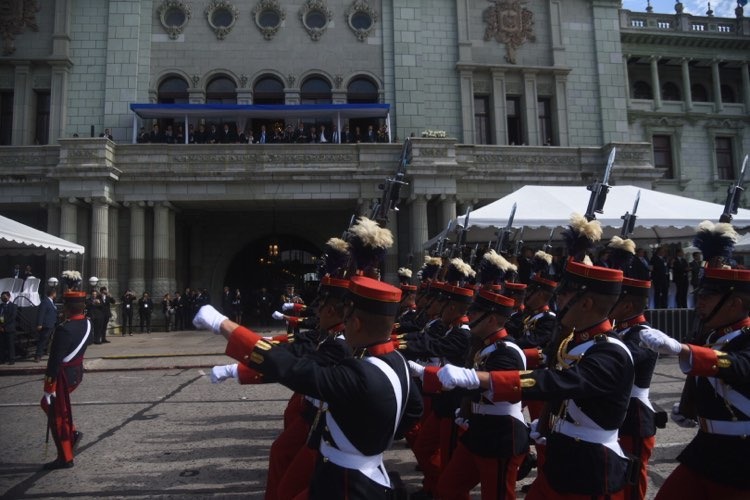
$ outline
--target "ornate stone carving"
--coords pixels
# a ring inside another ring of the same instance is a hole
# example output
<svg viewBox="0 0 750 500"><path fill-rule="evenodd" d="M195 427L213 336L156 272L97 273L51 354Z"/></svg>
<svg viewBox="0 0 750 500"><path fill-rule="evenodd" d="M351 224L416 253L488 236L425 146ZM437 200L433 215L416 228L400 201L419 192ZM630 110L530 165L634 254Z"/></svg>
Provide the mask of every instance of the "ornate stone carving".
<svg viewBox="0 0 750 500"><path fill-rule="evenodd" d="M216 33L217 39L222 40L231 32L235 24L239 14L238 9L227 0L213 0L205 10L206 17L210 27Z"/></svg>
<svg viewBox="0 0 750 500"><path fill-rule="evenodd" d="M296 77L292 74L287 75L287 79L288 87L293 87L296 81Z"/></svg>
<svg viewBox="0 0 750 500"><path fill-rule="evenodd" d="M487 8L483 13L483 20L486 24L484 39L486 41L493 39L506 45L506 53L505 60L511 64L516 64L516 50L527 41L535 42L535 36L533 32L533 13L524 7L526 0L495 0L492 6Z"/></svg>
<svg viewBox="0 0 750 500"><path fill-rule="evenodd" d="M334 79L334 85L336 89L340 89L343 83L343 79L342 75L335 75Z"/></svg>
<svg viewBox="0 0 750 500"><path fill-rule="evenodd" d="M248 79L247 75L243 74L241 74L239 80L240 88L245 88L247 87Z"/></svg>
<svg viewBox="0 0 750 500"><path fill-rule="evenodd" d="M328 28L333 17L333 12L329 9L324 1L320 0L307 0L302 6L299 11L299 17L310 37L314 41L318 41Z"/></svg>
<svg viewBox="0 0 750 500"><path fill-rule="evenodd" d="M175 40L183 32L191 17L191 9L189 5L179 0L164 0L161 5L157 8L157 13L161 24L167 33L170 39ZM181 13L183 19L178 19Z"/></svg>
<svg viewBox="0 0 750 500"><path fill-rule="evenodd" d="M355 0L345 12L345 17L348 25L360 42L365 41L373 31L378 18L377 12L368 4L366 0Z"/></svg>
<svg viewBox="0 0 750 500"><path fill-rule="evenodd" d="M38 31L38 26L36 20L36 14L40 9L37 0L5 0L0 6L0 32L3 38L3 55L9 55L15 52L15 35L21 34L27 28L33 31Z"/></svg>
<svg viewBox="0 0 750 500"><path fill-rule="evenodd" d="M279 30L286 17L286 11L282 8L277 0L260 0L251 12L256 25L266 40L271 40Z"/></svg>
<svg viewBox="0 0 750 500"><path fill-rule="evenodd" d="M198 75L193 75L191 78L192 83L194 88L196 88L198 85L200 81L200 76Z"/></svg>

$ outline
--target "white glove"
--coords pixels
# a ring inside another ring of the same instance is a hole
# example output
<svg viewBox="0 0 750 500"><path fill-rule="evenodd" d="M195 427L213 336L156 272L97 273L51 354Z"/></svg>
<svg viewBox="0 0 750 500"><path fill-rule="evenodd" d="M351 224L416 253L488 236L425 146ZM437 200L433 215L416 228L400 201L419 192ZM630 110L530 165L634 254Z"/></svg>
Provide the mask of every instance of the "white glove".
<svg viewBox="0 0 750 500"><path fill-rule="evenodd" d="M455 411L455 417L454 421L456 425L464 431L467 431L469 428L469 420L466 418L460 416L461 409L457 408Z"/></svg>
<svg viewBox="0 0 750 500"><path fill-rule="evenodd" d="M282 306L282 311L290 311L294 309L295 304L290 302L288 303L284 303Z"/></svg>
<svg viewBox="0 0 750 500"><path fill-rule="evenodd" d="M47 404L50 405L52 404L52 398L56 397L56 392L52 391L54 392L44 392L44 397L46 401Z"/></svg>
<svg viewBox="0 0 750 500"><path fill-rule="evenodd" d="M272 318L276 320L283 320L285 319L285 315L282 313L278 311L274 311L272 315Z"/></svg>
<svg viewBox="0 0 750 500"><path fill-rule="evenodd" d="M412 377L422 380L424 379L424 375L425 367L413 361L409 360L408 363L409 367L409 371Z"/></svg>
<svg viewBox="0 0 750 500"><path fill-rule="evenodd" d="M679 354L682 349L682 344L675 339L656 329L643 329L640 333L641 344L656 352L663 354Z"/></svg>
<svg viewBox="0 0 750 500"><path fill-rule="evenodd" d="M546 445L546 437L543 437L538 431L538 419L536 419L531 422L530 427L530 436L537 444L542 445Z"/></svg>
<svg viewBox="0 0 750 500"><path fill-rule="evenodd" d="M697 421L691 418L687 417L680 413L680 403L678 402L673 405L671 415L671 419L679 426L685 428L693 428L697 426Z"/></svg>
<svg viewBox="0 0 750 500"><path fill-rule="evenodd" d="M211 371L211 382L215 384L223 381L229 378L238 378L238 364L230 364L228 365L222 365L214 366Z"/></svg>
<svg viewBox="0 0 750 500"><path fill-rule="evenodd" d="M468 389L475 389L480 387L480 382L476 370L472 369L462 368L449 364L447 364L438 371L438 378L443 388L448 390L456 387L460 387Z"/></svg>
<svg viewBox="0 0 750 500"><path fill-rule="evenodd" d="M222 322L228 318L220 313L211 305L206 305L201 307L193 320L193 325L200 330L210 330L215 334L220 334L220 326Z"/></svg>

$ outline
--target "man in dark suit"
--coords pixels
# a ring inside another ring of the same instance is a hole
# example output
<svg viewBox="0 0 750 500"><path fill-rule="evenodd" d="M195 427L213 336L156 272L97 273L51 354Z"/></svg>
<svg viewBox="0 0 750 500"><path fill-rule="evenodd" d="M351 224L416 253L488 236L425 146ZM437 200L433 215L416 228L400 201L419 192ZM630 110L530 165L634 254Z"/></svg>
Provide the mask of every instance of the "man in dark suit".
<svg viewBox="0 0 750 500"><path fill-rule="evenodd" d="M37 330L39 334L34 362L39 362L42 356L46 351L50 335L55 327L57 319L57 310L54 302L56 298L57 293L55 288L49 288L45 298L41 300L37 315Z"/></svg>
<svg viewBox="0 0 750 500"><path fill-rule="evenodd" d="M297 143L303 143L308 142L306 132L303 123L299 122L297 129L294 132L293 137L293 141Z"/></svg>
<svg viewBox="0 0 750 500"><path fill-rule="evenodd" d="M669 266L666 259L666 248L662 246L655 251L651 261L652 274L651 272L654 294L655 308L668 308L669 273Z"/></svg>
<svg viewBox="0 0 750 500"><path fill-rule="evenodd" d="M375 131L373 125L369 125L368 128L366 136L364 140L364 142L373 143L377 142L377 136Z"/></svg>
<svg viewBox="0 0 750 500"><path fill-rule="evenodd" d="M261 129L261 130L259 134L258 141L259 144L265 144L271 142L270 139L271 139L266 130L266 126L262 124Z"/></svg>
<svg viewBox="0 0 750 500"><path fill-rule="evenodd" d="M350 130L349 125L346 125L342 133L341 140L342 143L350 143L354 142L353 135Z"/></svg>
<svg viewBox="0 0 750 500"><path fill-rule="evenodd" d="M111 343L106 338L107 330L109 322L112 316L111 306L117 303L112 296L108 294L108 290L107 287L100 287L100 297L102 304L104 313L102 329L102 343Z"/></svg>
<svg viewBox="0 0 750 500"><path fill-rule="evenodd" d="M689 265L685 257L682 249L677 249L675 258L672 263L673 280L676 286L676 307L681 308L687 308L687 298L689 283Z"/></svg>
<svg viewBox="0 0 750 500"><path fill-rule="evenodd" d="M231 128L229 124L225 123L223 127L223 130L220 137L220 142L225 144L230 143L234 143L238 142L238 138L236 132Z"/></svg>
<svg viewBox="0 0 750 500"><path fill-rule="evenodd" d="M17 306L10 301L10 291L3 291L0 295L0 363L7 362L7 364L12 365L15 363L15 342L16 326Z"/></svg>

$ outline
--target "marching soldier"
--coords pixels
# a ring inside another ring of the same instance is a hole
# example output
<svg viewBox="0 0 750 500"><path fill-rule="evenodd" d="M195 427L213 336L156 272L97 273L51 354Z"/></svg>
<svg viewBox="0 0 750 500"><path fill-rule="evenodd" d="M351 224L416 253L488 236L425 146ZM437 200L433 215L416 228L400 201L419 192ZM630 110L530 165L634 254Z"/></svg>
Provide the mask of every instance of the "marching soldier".
<svg viewBox="0 0 750 500"><path fill-rule="evenodd" d="M83 360L89 338L92 333L92 324L84 315L86 292L68 291L63 297L66 321L60 324L54 332L44 382L44 396L41 401L41 406L48 419L48 428L51 433L57 449L57 458L43 466L48 470L74 467L74 449L82 437L82 433L77 431L73 422L70 395L80 384L83 374Z"/></svg>
<svg viewBox="0 0 750 500"><path fill-rule="evenodd" d="M750 432L750 346L750 271L722 267L721 261L730 255L736 234L729 224L703 222L693 244L701 249L706 261L721 267L709 267L705 269L696 297L696 312L702 323L701 344L684 344L658 331L641 331L641 340L651 348L661 353L678 355L680 367L688 376L690 391L683 395L680 409L685 412L688 406L693 407L699 424L699 432L678 457L680 464L665 481L657 495L657 500L718 498L725 499L744 499L750 497L750 479L746 462L750 447L747 437Z"/></svg>
<svg viewBox="0 0 750 500"><path fill-rule="evenodd" d="M625 451L639 460L637 484L626 486L625 499L640 500L645 498L648 485L648 463L654 447L657 422L657 413L649 398L649 389L658 356L655 352L642 345L640 336L642 331L653 330L643 315L648 303L651 281L636 279L627 276L634 270L631 263L635 258L635 243L631 240L614 236L608 246L611 250L610 262L613 267L623 270L624 275L621 295L609 315L612 321L617 335L629 349L633 357L635 374L633 387L626 417L619 431L619 441ZM660 427L666 426L666 414L659 411Z"/></svg>
<svg viewBox="0 0 750 500"><path fill-rule="evenodd" d="M287 387L326 402L325 426L320 444L321 455L309 488L309 499L367 499L388 498L390 494L390 480L382 461L382 454L398 436L421 415L421 398L411 382L406 361L395 351L390 335L401 294L399 288L362 276L354 276L351 280L345 313L346 341L355 352L354 356L332 366L322 366L308 357L298 358L288 351L273 345L255 333L230 321L210 306L203 306L195 320L196 327L211 330L228 338L227 354L263 374L272 376Z"/></svg>

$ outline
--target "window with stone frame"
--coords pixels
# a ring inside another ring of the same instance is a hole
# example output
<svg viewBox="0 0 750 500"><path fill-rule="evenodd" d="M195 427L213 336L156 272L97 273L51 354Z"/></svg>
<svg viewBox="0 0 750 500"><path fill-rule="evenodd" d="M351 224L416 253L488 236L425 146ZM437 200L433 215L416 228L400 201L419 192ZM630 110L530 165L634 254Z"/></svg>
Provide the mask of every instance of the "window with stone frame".
<svg viewBox="0 0 750 500"><path fill-rule="evenodd" d="M675 83L671 82L665 82L662 87L662 99L666 101L681 101L681 95L679 87Z"/></svg>
<svg viewBox="0 0 750 500"><path fill-rule="evenodd" d="M12 145L13 112L14 92L11 90L6 90L4 91L0 91L0 145Z"/></svg>
<svg viewBox="0 0 750 500"><path fill-rule="evenodd" d="M236 86L235 82L227 76L220 75L211 79L206 88L206 103L211 104L237 104Z"/></svg>
<svg viewBox="0 0 750 500"><path fill-rule="evenodd" d="M719 180L735 180L735 167L733 141L733 137L719 136L714 137L714 152L716 160L716 166L717 176Z"/></svg>
<svg viewBox="0 0 750 500"><path fill-rule="evenodd" d="M709 102L709 95L706 87L701 84L693 84L691 87L691 98L693 102Z"/></svg>
<svg viewBox="0 0 750 500"><path fill-rule="evenodd" d="M284 85L280 79L271 75L266 75L257 80L253 87L253 104L284 104L285 100Z"/></svg>
<svg viewBox="0 0 750 500"><path fill-rule="evenodd" d="M50 90L35 90L36 103L35 124L35 136L34 140L35 144L45 145L49 143L50 115L51 95Z"/></svg>
<svg viewBox="0 0 750 500"><path fill-rule="evenodd" d="M724 103L733 103L737 102L736 98L736 94L734 90L730 85L722 84L720 88L721 90L721 101Z"/></svg>
<svg viewBox="0 0 750 500"><path fill-rule="evenodd" d="M652 135L652 143L654 163L655 168L665 170L664 179L674 179L674 166L672 150L672 138L670 135L662 134Z"/></svg>
<svg viewBox="0 0 750 500"><path fill-rule="evenodd" d="M538 108L538 123L539 131L538 129L540 140L542 145L555 145L555 141L553 135L552 98L548 97L540 97L537 104Z"/></svg>
<svg viewBox="0 0 750 500"><path fill-rule="evenodd" d="M474 111L475 133L475 144L492 144L491 116L490 109L490 97L486 95L474 95Z"/></svg>
<svg viewBox="0 0 750 500"><path fill-rule="evenodd" d="M653 97L651 85L646 82L642 81L636 81L633 86L633 99L642 99L649 100L653 99Z"/></svg>
<svg viewBox="0 0 750 500"><path fill-rule="evenodd" d="M159 84L157 97L158 103L170 104L181 103L179 104L189 103L188 83L182 78L178 76L171 76L166 78Z"/></svg>
<svg viewBox="0 0 750 500"><path fill-rule="evenodd" d="M526 143L524 136L522 122L521 96L506 96L506 116L508 140L508 145L522 145Z"/></svg>

